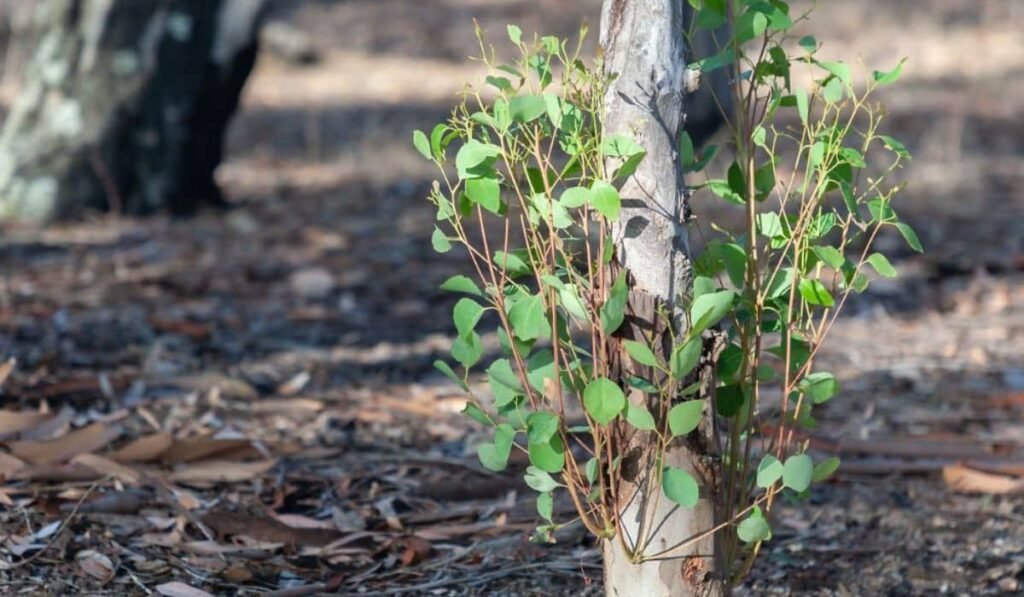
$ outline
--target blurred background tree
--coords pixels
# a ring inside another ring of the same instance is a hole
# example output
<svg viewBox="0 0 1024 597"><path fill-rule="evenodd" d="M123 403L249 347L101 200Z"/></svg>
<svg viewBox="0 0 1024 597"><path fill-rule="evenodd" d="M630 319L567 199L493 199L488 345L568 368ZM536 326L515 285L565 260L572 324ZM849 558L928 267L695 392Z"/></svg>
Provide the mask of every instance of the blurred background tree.
<svg viewBox="0 0 1024 597"><path fill-rule="evenodd" d="M222 158L224 134L256 56L259 27L266 8L266 0L47 0L17 8L31 47L20 93L0 133L0 219L42 221L70 217L90 208L139 215L164 210L187 214L201 206L223 203L212 173Z"/></svg>

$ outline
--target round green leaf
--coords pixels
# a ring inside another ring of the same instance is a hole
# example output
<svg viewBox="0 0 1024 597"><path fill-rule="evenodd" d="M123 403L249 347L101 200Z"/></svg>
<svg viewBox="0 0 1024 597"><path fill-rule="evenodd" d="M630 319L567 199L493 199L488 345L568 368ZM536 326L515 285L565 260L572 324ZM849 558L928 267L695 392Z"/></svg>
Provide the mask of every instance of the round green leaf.
<svg viewBox="0 0 1024 597"><path fill-rule="evenodd" d="M460 178L464 179L480 177L488 173L490 166L501 152L500 148L494 145L482 143L473 138L461 147L456 156L456 167Z"/></svg>
<svg viewBox="0 0 1024 597"><path fill-rule="evenodd" d="M813 463L809 455L805 454L791 455L785 462L783 472L783 485L798 492L803 492L810 486L813 475Z"/></svg>
<svg viewBox="0 0 1024 597"><path fill-rule="evenodd" d="M461 275L456 275L447 279L439 288L447 291L473 295L482 297L483 294L475 282L467 276Z"/></svg>
<svg viewBox="0 0 1024 597"><path fill-rule="evenodd" d="M419 153L429 160L433 160L433 156L431 152L431 144L424 132L416 129L413 134L413 144Z"/></svg>
<svg viewBox="0 0 1024 597"><path fill-rule="evenodd" d="M438 253L446 253L451 250L452 246L446 235L436 226L432 234L431 241L433 249Z"/></svg>
<svg viewBox="0 0 1024 597"><path fill-rule="evenodd" d="M546 442L536 443L529 443L528 447L528 451L530 463L543 471L550 473L560 473L565 463L564 445L560 437L556 435Z"/></svg>
<svg viewBox="0 0 1024 597"><path fill-rule="evenodd" d="M698 426L702 418L704 404L704 400L692 400L677 404L670 409L668 416L668 420L669 428L673 436L680 436L689 434Z"/></svg>
<svg viewBox="0 0 1024 597"><path fill-rule="evenodd" d="M656 424L654 418L648 410L642 406L636 405L631 403L627 403L625 417L628 423L639 430L652 431L656 429Z"/></svg>
<svg viewBox="0 0 1024 597"><path fill-rule="evenodd" d="M811 400L813 404L820 404L826 402L838 393L839 389L839 384L835 377L830 373L826 372L816 372L806 376L800 385L801 389Z"/></svg>
<svg viewBox="0 0 1024 597"><path fill-rule="evenodd" d="M840 466L840 458L832 456L826 459L816 465L815 466L812 476L812 480L816 482L825 480L833 474Z"/></svg>
<svg viewBox="0 0 1024 597"><path fill-rule="evenodd" d="M535 120L546 113L547 107L545 100L541 96L533 95L521 95L511 99L510 103L510 107L513 120L522 123L527 123Z"/></svg>
<svg viewBox="0 0 1024 597"><path fill-rule="evenodd" d="M549 492L560 485L553 479L549 473L534 466L528 466L524 479L528 486L537 491L543 493Z"/></svg>
<svg viewBox="0 0 1024 597"><path fill-rule="evenodd" d="M584 406L594 421L600 424L607 424L622 412L626 404L626 400L623 392L619 386L605 378L598 378L590 382L584 392Z"/></svg>
<svg viewBox="0 0 1024 597"><path fill-rule="evenodd" d="M483 349L480 336L476 332L472 332L467 336L460 336L455 339L452 345L451 352L453 358L466 368L469 369L479 361L483 353Z"/></svg>
<svg viewBox="0 0 1024 597"><path fill-rule="evenodd" d="M654 367L658 365L656 356L646 344L631 340L626 340L624 343L626 351L634 361L643 365Z"/></svg>
<svg viewBox="0 0 1024 597"><path fill-rule="evenodd" d="M690 334L695 335L718 322L729 313L735 296L734 292L726 290L702 295L696 298L691 306L691 319L694 328Z"/></svg>
<svg viewBox="0 0 1024 597"><path fill-rule="evenodd" d="M565 208L579 208L586 204L590 199L591 193L590 189L577 186L566 189L562 194L559 201Z"/></svg>
<svg viewBox="0 0 1024 597"><path fill-rule="evenodd" d="M538 295L532 295L515 303L508 312L508 319L515 336L523 340L530 340L548 336L551 329L547 318L547 314L542 297Z"/></svg>
<svg viewBox="0 0 1024 597"><path fill-rule="evenodd" d="M534 412L527 416L527 431L529 443L541 443L549 441L558 431L560 418L552 413L542 412Z"/></svg>
<svg viewBox="0 0 1024 597"><path fill-rule="evenodd" d="M498 179L494 176L485 176L483 177L470 179L466 181L466 186L465 195L472 202L478 204L489 211L496 214L500 212L501 208L500 194L501 188Z"/></svg>
<svg viewBox="0 0 1024 597"><path fill-rule="evenodd" d="M540 516L549 522L551 522L553 515L553 497L549 490L548 492L539 493L537 500L537 511Z"/></svg>
<svg viewBox="0 0 1024 597"><path fill-rule="evenodd" d="M665 467L663 471L663 490L667 498L673 502L686 508L692 508L696 506L699 500L699 487L697 482L692 475L678 468Z"/></svg>
<svg viewBox="0 0 1024 597"><path fill-rule="evenodd" d="M453 311L453 318L455 325L460 337L467 338L474 331L475 327L484 313L484 308L473 300L469 298L462 298L456 304Z"/></svg>
<svg viewBox="0 0 1024 597"><path fill-rule="evenodd" d="M774 455L766 454L762 459L758 467L756 482L758 487L765 488L769 488L782 477L784 469L783 465Z"/></svg>
<svg viewBox="0 0 1024 597"><path fill-rule="evenodd" d="M737 530L738 537L745 543L753 543L765 540L769 538L771 533L769 525L763 516L756 516L752 515L739 524Z"/></svg>
<svg viewBox="0 0 1024 597"><path fill-rule="evenodd" d="M897 272L886 257L880 253L872 253L867 259L867 261L876 271L880 275L887 278L893 278L897 276Z"/></svg>
<svg viewBox="0 0 1024 597"><path fill-rule="evenodd" d="M507 424L500 424L495 429L495 435L494 442L481 445L478 449L478 455L481 462L485 468L494 471L501 471L506 468L512 445L515 434L514 428Z"/></svg>
<svg viewBox="0 0 1024 597"><path fill-rule="evenodd" d="M594 182L591 188L591 203L592 207L608 220L616 220L619 216L621 208L621 200L618 191L610 184L604 181L599 180Z"/></svg>
<svg viewBox="0 0 1024 597"><path fill-rule="evenodd" d="M686 342L675 347L671 356L670 363L672 376L678 380L683 378L692 371L699 361L702 349L702 341L699 335L690 339Z"/></svg>

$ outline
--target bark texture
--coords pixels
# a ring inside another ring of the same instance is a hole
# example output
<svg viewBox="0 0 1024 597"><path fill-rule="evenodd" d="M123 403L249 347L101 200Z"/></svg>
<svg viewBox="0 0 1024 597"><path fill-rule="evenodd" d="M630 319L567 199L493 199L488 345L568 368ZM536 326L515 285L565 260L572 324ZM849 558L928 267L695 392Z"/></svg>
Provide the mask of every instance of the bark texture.
<svg viewBox="0 0 1024 597"><path fill-rule="evenodd" d="M75 216L88 209L115 210L136 215L167 209L177 213L189 213L203 204L216 204L223 200L212 175L222 157L224 133L255 59L258 30L266 0L44 0L36 7L36 45L23 78L22 90L0 134L0 218L41 221Z"/></svg>
<svg viewBox="0 0 1024 597"><path fill-rule="evenodd" d="M686 119L687 97L684 88L689 58L682 33L686 0L605 0L600 31L607 69L618 76L606 98L605 133L630 133L648 152L635 174L620 189L623 210L614 230L618 263L628 274L631 290L623 336L655 335L657 348L665 355L671 350L668 327L685 330L684 297L692 287L692 268L687 231L687 194L677 154L679 134ZM664 465L685 469L701 482L701 501L692 509L674 507L649 480L662 472L654 468L653 457L656 452L650 434L622 429L622 483L619 488L621 520L627 531L623 538L629 550L635 550L644 517L648 519L645 555L651 556L715 526L714 481L710 471L710 416L703 427L685 438L677 438L666 453ZM605 542L606 591L609 595L650 597L723 594L725 589L718 575L714 535L668 554L673 558L634 564L617 539ZM671 315L669 322L656 314L659 306ZM624 358L619 373L628 375L629 360ZM647 399L636 391L629 399L639 402Z"/></svg>

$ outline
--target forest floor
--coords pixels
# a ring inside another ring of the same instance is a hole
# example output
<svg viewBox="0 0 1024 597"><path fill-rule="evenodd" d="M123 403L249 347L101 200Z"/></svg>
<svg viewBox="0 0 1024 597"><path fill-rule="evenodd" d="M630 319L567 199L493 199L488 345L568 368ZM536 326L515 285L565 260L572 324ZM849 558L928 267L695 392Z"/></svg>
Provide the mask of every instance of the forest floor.
<svg viewBox="0 0 1024 597"><path fill-rule="evenodd" d="M448 353L453 298L437 286L465 266L457 252L437 256L430 248L433 212L424 198L432 172L410 147L411 131L444 119L457 89L480 74L463 59L474 52L471 16L496 33L513 21L525 30L570 35L583 17L596 28L597 0L355 0L344 2L291 1L277 18L307 32L321 59L301 67L267 53L261 58L233 130L221 178L235 206L184 220L104 217L37 230L9 226L0 232L0 357L17 359L0 373L0 594L145 594L576 595L601 593L600 551L580 532L569 527L552 546L528 542L535 520L533 495L516 476L484 473L474 459L481 430L459 413L466 400L430 363ZM739 594L888 595L1021 593L1024 589L1024 466L1024 42L1016 25L1024 14L1013 0L914 0L905 2L824 3L814 22L827 52L883 67L910 55L904 81L882 97L891 112L886 127L914 153L900 214L915 225L927 249L923 256L903 248L898 238L880 239L902 276L873 285L838 322L820 361L841 379L842 394L815 413L821 424L811 444L818 452L841 454L845 465L805 503L782 504L775 512L774 536ZM719 209L703 201L698 214Z"/></svg>

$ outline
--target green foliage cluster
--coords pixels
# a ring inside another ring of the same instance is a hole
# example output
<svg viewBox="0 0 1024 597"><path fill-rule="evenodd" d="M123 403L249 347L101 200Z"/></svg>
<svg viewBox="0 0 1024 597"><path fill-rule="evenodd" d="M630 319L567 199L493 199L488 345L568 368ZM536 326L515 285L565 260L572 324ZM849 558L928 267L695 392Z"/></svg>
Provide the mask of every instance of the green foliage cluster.
<svg viewBox="0 0 1024 597"><path fill-rule="evenodd" d="M884 112L868 100L877 88L897 80L902 65L857 83L848 64L819 59L820 44L810 36L795 40L789 32L798 20L782 0L689 0L696 10L695 30L733 22L736 35L715 54L690 67L705 73L729 68L736 79L733 102L739 107L729 126L735 151L724 176L697 185L743 213L746 226L733 232L713 225L703 252L695 259L693 289L685 298L687 327L669 330L669 346L658 338L622 338L628 297L627 276L615 262L611 229L621 210L620 186L645 158L645 150L629 135L605 134L602 127L603 101L612 77L581 60L582 36L576 45L552 36L529 40L513 25L507 35L520 54L515 64L498 64L480 34L481 59L490 71L483 89L469 87L448 121L414 136L415 147L440 170L429 198L437 209L432 245L440 253L461 246L470 264L469 274L451 277L441 288L462 295L452 311L457 336L450 351L459 371L442 360L435 365L470 396L465 414L494 430L493 440L479 447L480 461L491 470L504 470L512 450L522 450L530 458L524 481L538 492L537 509L545 522L537 536L550 539L561 523L552 519L554 492L567 491L583 524L599 538L621 537L617 507L623 448L631 434L644 433L654 447L654 491L683 508L693 508L700 499L699 483L689 471L663 465L661 457L675 438L696 432L713 434L721 483L714 498L725 515L712 531L727 533L727 563L737 577L748 569L760 543L772 536L768 514L779 494L802 495L838 468L834 457L814 463L797 429L815 427L813 411L840 391L834 375L814 368L815 357L848 296L867 289L870 269L883 278L896 275L894 267L871 246L881 230L894 227L916 251L922 248L912 229L899 219L891 203L899 188L885 182L910 156L897 139L878 133ZM486 367L487 390L482 397L470 387L470 373L486 356L480 326L495 320L501 354ZM678 145L681 164L688 176L704 171L717 152L714 146L697 150L684 132ZM635 560L669 557L694 537L659 553L649 553L641 537L631 550ZM798 67L816 72L810 90L792 84Z"/></svg>

